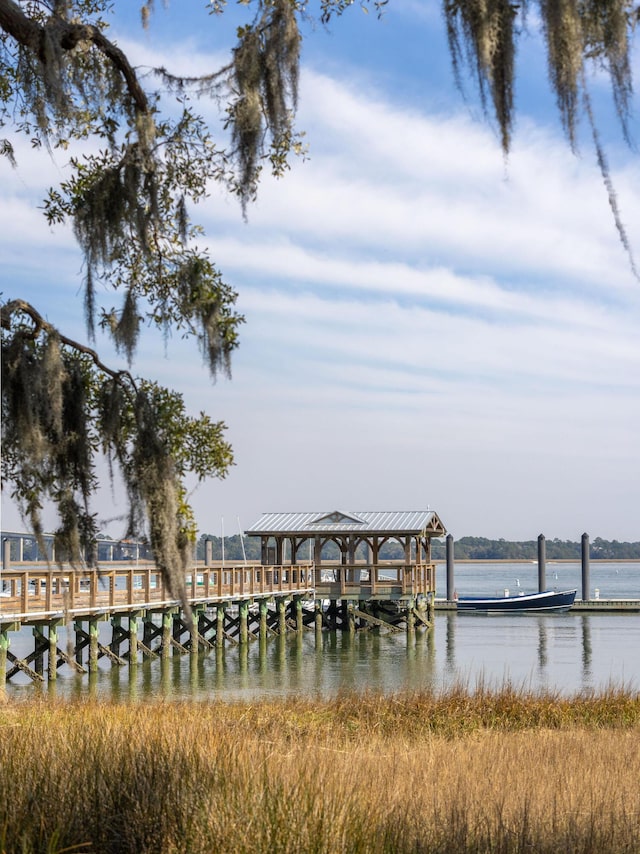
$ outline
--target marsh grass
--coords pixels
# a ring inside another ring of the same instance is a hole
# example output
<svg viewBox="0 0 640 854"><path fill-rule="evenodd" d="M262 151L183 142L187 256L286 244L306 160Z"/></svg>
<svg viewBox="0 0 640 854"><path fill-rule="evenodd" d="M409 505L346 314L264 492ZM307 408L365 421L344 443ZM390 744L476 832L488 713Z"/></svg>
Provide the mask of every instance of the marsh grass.
<svg viewBox="0 0 640 854"><path fill-rule="evenodd" d="M0 852L190 852L443 852L575 852L599 854L640 851L640 695L620 688L571 698L512 689L480 689L470 692L461 687L440 694L344 695L331 699L294 699L248 703L156 702L140 706L84 702L31 702L0 706L0 769L4 793L0 803Z"/></svg>

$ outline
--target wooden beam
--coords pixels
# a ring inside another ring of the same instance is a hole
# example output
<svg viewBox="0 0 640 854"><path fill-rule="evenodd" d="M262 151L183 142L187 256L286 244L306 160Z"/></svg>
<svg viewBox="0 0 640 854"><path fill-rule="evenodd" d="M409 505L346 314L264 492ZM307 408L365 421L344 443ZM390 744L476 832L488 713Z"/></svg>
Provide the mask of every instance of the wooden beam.
<svg viewBox="0 0 640 854"><path fill-rule="evenodd" d="M381 627L389 629L392 632L401 632L402 628L394 625L371 615L357 608L352 612L361 619L373 626Z"/></svg>
<svg viewBox="0 0 640 854"><path fill-rule="evenodd" d="M170 645L179 650L180 653L184 654L188 654L189 650L181 644L173 637L169 638Z"/></svg>
<svg viewBox="0 0 640 854"><path fill-rule="evenodd" d="M425 617L423 613L418 609L412 608L413 613L416 619L422 623L425 627L431 628L432 624L430 620Z"/></svg>
<svg viewBox="0 0 640 854"><path fill-rule="evenodd" d="M27 661L19 658L8 650L6 650L6 657L14 666L5 678L8 680L19 671L23 672L27 675L34 681L44 682L44 677L31 668L27 663Z"/></svg>

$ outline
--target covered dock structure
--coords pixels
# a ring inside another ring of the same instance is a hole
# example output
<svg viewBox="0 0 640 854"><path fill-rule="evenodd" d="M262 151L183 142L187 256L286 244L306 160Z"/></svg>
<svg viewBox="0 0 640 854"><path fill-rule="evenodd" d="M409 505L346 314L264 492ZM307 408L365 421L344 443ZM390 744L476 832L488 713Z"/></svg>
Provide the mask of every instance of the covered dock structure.
<svg viewBox="0 0 640 854"><path fill-rule="evenodd" d="M414 511L344 511L265 513L245 532L247 536L261 537L262 565L311 564L313 568L313 583L317 604L323 603L322 612L325 625L330 628L353 628L358 623L395 625L403 622L410 629L416 620L424 624L431 623L435 593L435 565L431 558L431 538L446 536L446 529L436 513L429 509ZM385 553L394 555L385 560Z"/></svg>
<svg viewBox="0 0 640 854"><path fill-rule="evenodd" d="M6 537L0 573L0 686L20 673L34 681L55 681L60 668L96 674L101 662L134 666L140 657L159 658L166 668L170 655L188 653L195 663L199 651L222 650L228 642L245 649L252 639L265 643L270 636L283 639L288 632L314 631L319 640L323 629L349 631L376 629L411 632L418 625L428 627L432 624L435 592L435 565L431 559L431 539L447 534L436 513L429 511L374 512L266 513L245 533L261 538L261 563L212 561L210 540L202 563L195 561L185 572L185 595L192 617L182 611L184 603L165 588L164 581L153 560L108 561L100 566L77 567L59 562L12 559L12 542ZM16 655L10 651L10 637L26 628L33 632L33 651Z"/></svg>

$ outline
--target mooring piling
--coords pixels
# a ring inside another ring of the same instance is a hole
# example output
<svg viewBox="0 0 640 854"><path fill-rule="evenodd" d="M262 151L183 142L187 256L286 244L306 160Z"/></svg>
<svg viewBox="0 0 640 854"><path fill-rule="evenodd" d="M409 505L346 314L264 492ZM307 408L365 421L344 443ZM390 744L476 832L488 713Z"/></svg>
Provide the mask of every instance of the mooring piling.
<svg viewBox="0 0 640 854"><path fill-rule="evenodd" d="M454 539L452 534L448 534L446 538L446 597L448 601L453 601L455 588L454 583Z"/></svg>
<svg viewBox="0 0 640 854"><path fill-rule="evenodd" d="M546 540L545 535L541 533L538 537L538 588L539 592L543 592L547 589L546 586Z"/></svg>
<svg viewBox="0 0 640 854"><path fill-rule="evenodd" d="M590 551L589 536L587 533L583 533L581 543L581 557L582 579L582 597L583 601L588 601L590 598Z"/></svg>

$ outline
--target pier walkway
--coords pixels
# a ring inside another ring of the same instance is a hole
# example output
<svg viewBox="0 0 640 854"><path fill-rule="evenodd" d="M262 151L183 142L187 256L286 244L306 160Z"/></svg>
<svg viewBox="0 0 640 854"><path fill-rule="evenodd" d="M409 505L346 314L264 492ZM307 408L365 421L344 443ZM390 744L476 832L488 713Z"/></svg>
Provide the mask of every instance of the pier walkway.
<svg viewBox="0 0 640 854"><path fill-rule="evenodd" d="M0 588L0 685L21 671L34 680L55 679L58 669L66 664L78 672L95 671L102 657L116 664L134 663L140 655L165 658L170 653L194 653L229 643L242 645L259 638L306 630L384 628L393 631L430 625L432 594L435 583L435 565L385 562L377 565L340 565L304 563L273 565L195 565L185 574L185 598L191 609L191 618L183 612L183 601L170 594L153 562L129 562L117 564L107 563L98 568L75 570L69 566L53 567L45 563L16 564L2 570ZM10 634L31 626L34 638L34 650L23 659L10 652ZM66 631L67 641L76 632L72 655L58 640L61 627ZM100 643L99 623L111 621L110 642Z"/></svg>

